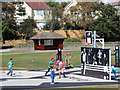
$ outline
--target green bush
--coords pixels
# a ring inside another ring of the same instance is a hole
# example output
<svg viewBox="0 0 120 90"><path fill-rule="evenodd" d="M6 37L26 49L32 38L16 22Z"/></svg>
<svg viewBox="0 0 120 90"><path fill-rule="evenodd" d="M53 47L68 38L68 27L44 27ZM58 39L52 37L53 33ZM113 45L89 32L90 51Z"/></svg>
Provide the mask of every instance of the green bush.
<svg viewBox="0 0 120 90"><path fill-rule="evenodd" d="M64 42L81 42L81 40L74 38L70 39L65 39Z"/></svg>

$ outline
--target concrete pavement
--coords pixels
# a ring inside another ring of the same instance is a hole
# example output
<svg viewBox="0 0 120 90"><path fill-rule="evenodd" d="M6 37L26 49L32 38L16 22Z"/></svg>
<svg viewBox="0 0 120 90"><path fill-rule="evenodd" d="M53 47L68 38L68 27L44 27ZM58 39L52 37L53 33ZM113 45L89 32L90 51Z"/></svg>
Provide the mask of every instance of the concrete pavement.
<svg viewBox="0 0 120 90"><path fill-rule="evenodd" d="M119 82L115 80L106 80L90 77L86 76L82 76L81 73L81 72L80 68L76 67L78 68L68 69L64 70L66 75L66 78L62 77L63 78L59 79L58 71L55 71L55 84L53 85L50 84L51 80L49 74L50 76L50 72L49 71L48 76L45 76L45 72L48 70L13 70L14 75L12 76L14 77L8 76L5 74L9 71L7 70L1 70L0 73L0 84L1 82L0 87L1 85L3 89L6 89L11 88L12 90L15 89L27 89L44 88L55 88L72 87L85 86L102 85L116 85L120 84L120 82Z"/></svg>

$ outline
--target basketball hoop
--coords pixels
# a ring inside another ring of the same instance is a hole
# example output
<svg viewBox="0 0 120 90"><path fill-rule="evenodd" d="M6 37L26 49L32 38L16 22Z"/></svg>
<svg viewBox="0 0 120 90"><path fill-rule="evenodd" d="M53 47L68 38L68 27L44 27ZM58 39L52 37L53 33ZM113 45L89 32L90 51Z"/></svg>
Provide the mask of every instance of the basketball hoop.
<svg viewBox="0 0 120 90"><path fill-rule="evenodd" d="M90 43L86 42L82 42L83 44L90 45Z"/></svg>

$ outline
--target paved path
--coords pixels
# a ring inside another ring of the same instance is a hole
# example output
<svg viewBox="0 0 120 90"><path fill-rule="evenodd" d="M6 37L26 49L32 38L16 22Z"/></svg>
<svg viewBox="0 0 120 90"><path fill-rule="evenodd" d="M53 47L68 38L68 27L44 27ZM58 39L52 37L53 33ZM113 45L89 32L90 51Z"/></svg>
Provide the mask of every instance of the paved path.
<svg viewBox="0 0 120 90"><path fill-rule="evenodd" d="M51 52L57 52L57 50L50 50L40 51L34 50L36 51L28 51L17 53L1 53L0 55L11 55L20 54L33 53L38 53ZM69 50L61 50L64 51L71 51ZM8 52L10 52L9 50ZM6 52L7 52L7 51L6 50Z"/></svg>
<svg viewBox="0 0 120 90"><path fill-rule="evenodd" d="M15 53L8 53L0 54L1 55L11 55L20 54L33 53L37 53L50 52L55 52L57 50L49 50L45 51L35 51L27 52Z"/></svg>
<svg viewBox="0 0 120 90"><path fill-rule="evenodd" d="M111 80L106 80L90 77L86 76L82 76L81 73L81 72L80 68L72 68L74 69L69 69L65 70L65 71L67 78L62 77L60 80L58 77L58 71L55 71L56 74L55 79L55 84L53 85L50 84L51 80L49 74L50 76L50 72L49 71L48 76L44 76L44 75L46 71L47 70L14 70L15 75L12 77L6 75L6 74L8 71L9 70L4 70L0 71L2 73L0 73L2 77L0 77L0 82L3 89L6 89L11 88L13 90L17 88L22 89L27 89L44 88L54 88L71 87L85 86L102 85L116 85L120 84L120 82L113 80L109 81Z"/></svg>

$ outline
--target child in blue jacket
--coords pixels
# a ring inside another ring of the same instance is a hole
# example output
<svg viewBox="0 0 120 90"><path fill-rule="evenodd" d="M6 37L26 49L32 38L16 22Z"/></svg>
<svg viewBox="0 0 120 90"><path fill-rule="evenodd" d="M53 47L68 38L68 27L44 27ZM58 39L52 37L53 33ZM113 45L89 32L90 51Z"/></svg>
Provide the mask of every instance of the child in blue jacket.
<svg viewBox="0 0 120 90"><path fill-rule="evenodd" d="M53 67L51 67L51 75L50 76L52 80L51 84L54 84L54 79L55 73L53 69Z"/></svg>

